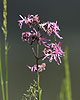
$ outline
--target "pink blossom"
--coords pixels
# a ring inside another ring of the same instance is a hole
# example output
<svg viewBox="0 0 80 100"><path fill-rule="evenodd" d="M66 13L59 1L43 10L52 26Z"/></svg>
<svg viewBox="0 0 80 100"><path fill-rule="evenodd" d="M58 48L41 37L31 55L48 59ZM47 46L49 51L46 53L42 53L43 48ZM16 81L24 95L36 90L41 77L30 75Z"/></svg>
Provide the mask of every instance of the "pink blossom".
<svg viewBox="0 0 80 100"><path fill-rule="evenodd" d="M22 20L18 20L20 28L21 30L23 22L26 24L28 24L31 29L33 23L34 25L38 24L40 21L39 20L39 16L37 15L33 16L35 15L31 15L29 13L27 19L25 16L24 18L20 15L18 16L20 16Z"/></svg>
<svg viewBox="0 0 80 100"><path fill-rule="evenodd" d="M61 48L61 42L57 43L59 44L54 43L56 44L52 43L48 45L52 48L47 50L46 47L43 51L44 55L45 55L43 59L42 60L46 59L47 57L49 60L49 62L52 62L53 58L57 63L59 66L59 61L61 64L61 57L64 56L64 53Z"/></svg>
<svg viewBox="0 0 80 100"><path fill-rule="evenodd" d="M27 65L28 68L33 72L34 72L38 70L39 72L43 72L41 71L45 70L46 64L44 63L40 64L42 65L38 65L38 69L37 70L37 65L35 65L31 67Z"/></svg>
<svg viewBox="0 0 80 100"><path fill-rule="evenodd" d="M37 40L39 45L43 44L45 47L49 48L49 46L47 44L48 41L51 41L49 39L42 37L42 36L38 30L37 32L35 28L35 33L34 31L28 32L24 32L22 33L22 37L21 37L23 41L27 41L28 40L30 42L29 40L31 40L31 44ZM33 29L34 29L34 28L33 27Z"/></svg>
<svg viewBox="0 0 80 100"><path fill-rule="evenodd" d="M42 65L38 65L39 70L38 68L39 72L43 72L41 71L45 70L46 64L44 63L40 64Z"/></svg>
<svg viewBox="0 0 80 100"><path fill-rule="evenodd" d="M35 22L37 24L40 22L39 19L38 13L37 15L33 16L33 22Z"/></svg>
<svg viewBox="0 0 80 100"><path fill-rule="evenodd" d="M22 35L22 37L21 37L23 41L27 41L28 40L29 41L31 34L30 32L23 32Z"/></svg>
<svg viewBox="0 0 80 100"><path fill-rule="evenodd" d="M47 33L50 37L53 32L54 34L55 40L56 42L56 36L60 39L64 39L59 35L59 31L60 31L58 24L57 26L57 20L55 24L55 22L47 22L40 24L39 23L39 28L43 29L46 33L47 31Z"/></svg>
<svg viewBox="0 0 80 100"><path fill-rule="evenodd" d="M53 31L55 34L55 41L56 39L56 35L59 39L63 39L64 38L60 36L59 33L60 30L58 25L57 24L57 20L55 24L54 22L50 24L53 25Z"/></svg>
<svg viewBox="0 0 80 100"><path fill-rule="evenodd" d="M37 65L35 65L31 67L27 65L27 66L32 72L35 71L33 72L37 71Z"/></svg>
<svg viewBox="0 0 80 100"><path fill-rule="evenodd" d="M51 49L46 49L46 47L43 51L44 55L44 58L41 60L43 60L47 58L49 58L49 62L51 62L50 57L50 55L52 59L53 53Z"/></svg>
<svg viewBox="0 0 80 100"><path fill-rule="evenodd" d="M35 25L38 24L40 22L39 19L38 13L37 15L32 15L28 14L28 19L27 17L28 23L24 23L27 24L28 24L31 29L33 23Z"/></svg>
<svg viewBox="0 0 80 100"><path fill-rule="evenodd" d="M27 20L26 17L24 18L20 15L18 16L20 16L22 20L18 20L20 28L21 30L23 22L25 22Z"/></svg>
<svg viewBox="0 0 80 100"><path fill-rule="evenodd" d="M48 41L51 41L49 39L43 38L40 37L38 41L38 42L40 46L42 41L42 43L45 47L49 48L49 46L47 44Z"/></svg>
<svg viewBox="0 0 80 100"><path fill-rule="evenodd" d="M36 15L32 15L28 14L28 18L27 18L30 23L36 22L37 25L40 21L39 22L39 18L38 14Z"/></svg>
<svg viewBox="0 0 80 100"><path fill-rule="evenodd" d="M42 36L38 30L37 32L35 28L32 29L35 30L30 32L33 32L32 37L32 41L33 43L36 39L37 40L39 45L41 45L41 42L45 47L49 48L49 46L47 44L48 40L49 42L50 40L43 37ZM34 31L35 31L35 32L34 33Z"/></svg>

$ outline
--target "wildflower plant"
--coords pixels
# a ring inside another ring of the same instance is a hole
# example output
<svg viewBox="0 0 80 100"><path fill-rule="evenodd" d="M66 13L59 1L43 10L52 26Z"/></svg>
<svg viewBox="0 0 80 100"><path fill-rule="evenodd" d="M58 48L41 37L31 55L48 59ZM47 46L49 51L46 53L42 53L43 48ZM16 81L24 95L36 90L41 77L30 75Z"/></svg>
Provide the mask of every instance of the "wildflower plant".
<svg viewBox="0 0 80 100"><path fill-rule="evenodd" d="M30 31L22 32L22 36L21 37L23 41L30 45L33 53L36 60L36 64L32 66L27 65L27 68L29 68L31 72L36 72L37 74L37 86L36 91L37 95L35 95L35 97L37 100L41 100L42 89L40 87L39 82L40 84L39 79L39 73L40 73L46 69L46 63L43 62L46 58L48 59L50 63L54 60L59 66L61 63L61 57L65 56L64 55L64 52L61 47L61 43L59 40L58 44L56 38L58 38L60 40L64 38L60 35L60 29L57 23L57 20L56 22L52 22L46 21L48 22L40 23L40 22L38 14L36 15L30 15L29 13L27 17L23 17L22 15L19 15L21 19L19 20L18 21L20 29L22 29L24 23L25 24L29 26L27 27L31 30ZM43 52L43 56L40 56L39 58L39 46L44 46L44 50L41 52ZM37 54L35 51L34 43L37 43ZM42 61L42 64L39 64L39 60L43 60ZM49 38L52 37L53 39L53 41ZM31 100L32 97L33 96L30 96L31 98L28 99ZM26 99L27 100L27 96L26 95L28 94L24 95L26 96ZM34 90L34 87L33 88ZM30 89L31 91L31 88Z"/></svg>

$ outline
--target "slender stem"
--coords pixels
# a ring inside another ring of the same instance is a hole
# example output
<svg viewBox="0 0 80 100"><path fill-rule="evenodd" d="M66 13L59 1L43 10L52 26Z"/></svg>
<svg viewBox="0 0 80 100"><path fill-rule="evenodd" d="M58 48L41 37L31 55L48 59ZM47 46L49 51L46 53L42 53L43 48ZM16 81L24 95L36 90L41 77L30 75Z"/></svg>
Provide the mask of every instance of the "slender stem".
<svg viewBox="0 0 80 100"><path fill-rule="evenodd" d="M7 37L5 35L5 65L6 75L5 82L6 94L6 100L8 100L8 65L7 54L8 50L7 43Z"/></svg>
<svg viewBox="0 0 80 100"><path fill-rule="evenodd" d="M37 77L38 89L39 91L39 71L37 70ZM37 58L39 55L39 46L37 42ZM37 69L38 69L38 59L36 59L37 67Z"/></svg>
<svg viewBox="0 0 80 100"><path fill-rule="evenodd" d="M41 100L41 96L42 90L40 89L39 82L39 72L37 69L37 79L38 91L38 100ZM39 52L39 46L37 41L37 56L36 60L37 68L38 69L38 62L39 58L38 60Z"/></svg>
<svg viewBox="0 0 80 100"><path fill-rule="evenodd" d="M64 59L65 72L65 87L66 91L65 89L66 93L67 100L72 100L71 85L70 76L69 66L68 57L68 48L66 46Z"/></svg>
<svg viewBox="0 0 80 100"><path fill-rule="evenodd" d="M62 80L62 81L60 93L60 100L65 100L65 79Z"/></svg>
<svg viewBox="0 0 80 100"><path fill-rule="evenodd" d="M33 46L31 44L31 47L33 54L36 59L38 58L36 54Z"/></svg>
<svg viewBox="0 0 80 100"><path fill-rule="evenodd" d="M33 45L28 41L27 42L30 46L32 50L33 54L36 59L38 58L35 52L34 47L35 46L31 46Z"/></svg>
<svg viewBox="0 0 80 100"><path fill-rule="evenodd" d="M5 96L4 89L4 85L3 78L2 71L1 58L1 45L0 48L0 81L1 85L2 93L3 100L5 100Z"/></svg>
<svg viewBox="0 0 80 100"><path fill-rule="evenodd" d="M6 75L5 73L6 77L5 75L5 81L6 95L6 100L8 100L8 67L7 54L8 49L7 42L7 0L3 0L3 17L4 21L3 19L3 25L2 30L4 34L5 38L5 67Z"/></svg>

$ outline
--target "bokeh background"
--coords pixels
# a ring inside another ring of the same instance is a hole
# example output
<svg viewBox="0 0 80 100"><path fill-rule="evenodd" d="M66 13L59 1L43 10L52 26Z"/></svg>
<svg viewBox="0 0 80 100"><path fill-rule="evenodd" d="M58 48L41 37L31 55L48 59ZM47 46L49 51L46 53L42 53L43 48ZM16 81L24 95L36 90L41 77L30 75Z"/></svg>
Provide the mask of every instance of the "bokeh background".
<svg viewBox="0 0 80 100"><path fill-rule="evenodd" d="M8 56L9 74L9 100L21 100L23 93L25 93L30 84L33 80L34 79L36 79L36 73L29 72L31 71L25 67L27 66L25 65L33 65L35 64L35 60L33 56L30 48L26 43L22 42L21 37L21 32L25 30L20 30L18 25L19 15L27 16L28 13L35 15L35 14L39 14L41 22L49 21L53 21L55 22L57 20L61 30L61 35L62 35L64 39L62 41L61 39L63 50L67 45L69 48L69 57L70 73L71 79L72 97L73 99L71 100L80 100L80 0L8 0L8 4L7 2L8 8L8 41L10 48L8 52ZM59 96L61 84L64 77L64 64L62 60L62 63L59 67L54 61L50 64L47 59L45 61L47 64L46 71L41 73L40 76L40 85L43 90L42 100L59 100ZM2 45L2 60L3 72L5 72L4 67L4 37L2 32L0 27L0 30L0 41ZM2 24L2 6L3 8L2 0L0 0L0 26L1 28ZM1 100L1 86L0 88L0 100Z"/></svg>

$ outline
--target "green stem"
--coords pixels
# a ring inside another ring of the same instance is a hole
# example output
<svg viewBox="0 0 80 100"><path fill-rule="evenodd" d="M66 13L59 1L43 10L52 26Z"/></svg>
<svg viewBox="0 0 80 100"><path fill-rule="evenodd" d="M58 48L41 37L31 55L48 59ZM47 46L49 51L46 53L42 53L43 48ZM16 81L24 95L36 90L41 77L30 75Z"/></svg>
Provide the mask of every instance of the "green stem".
<svg viewBox="0 0 80 100"><path fill-rule="evenodd" d="M38 100L41 100L41 96L42 90L40 89L39 82L39 71L37 70L37 79L38 91ZM39 58L38 60L39 52L39 46L37 41L37 59L36 60L37 68L38 70L38 62Z"/></svg>
<svg viewBox="0 0 80 100"><path fill-rule="evenodd" d="M66 94L67 100L72 100L71 87L70 74L69 68L68 57L68 48L66 48L65 51L64 61L65 71L65 82Z"/></svg>
<svg viewBox="0 0 80 100"><path fill-rule="evenodd" d="M60 100L65 100L65 80L64 78L61 85L60 96Z"/></svg>
<svg viewBox="0 0 80 100"><path fill-rule="evenodd" d="M3 25L2 29L5 37L5 73L6 71L5 77L5 81L6 95L6 100L8 100L8 67L7 54L8 49L7 42L7 0L3 0L3 17L4 21L3 19Z"/></svg>
<svg viewBox="0 0 80 100"><path fill-rule="evenodd" d="M7 41L7 36L5 34L5 65L6 75L5 82L6 94L6 100L8 100L8 65L7 54L8 50Z"/></svg>
<svg viewBox="0 0 80 100"><path fill-rule="evenodd" d="M4 85L3 78L2 71L1 58L1 44L0 47L0 81L1 85L2 93L3 100L5 100L5 96L4 89Z"/></svg>

